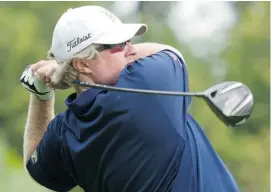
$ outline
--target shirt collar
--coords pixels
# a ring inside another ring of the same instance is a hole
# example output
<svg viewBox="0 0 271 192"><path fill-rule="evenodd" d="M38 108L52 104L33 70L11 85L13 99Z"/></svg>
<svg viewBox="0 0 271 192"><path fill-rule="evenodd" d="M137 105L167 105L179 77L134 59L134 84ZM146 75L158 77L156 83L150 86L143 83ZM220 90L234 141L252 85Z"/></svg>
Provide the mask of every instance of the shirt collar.
<svg viewBox="0 0 271 192"><path fill-rule="evenodd" d="M67 98L65 102L66 106L70 109L75 113L79 113L80 115L80 111L84 110L84 107L88 106L89 108L89 104L93 102L95 100L96 96L102 92L106 92L105 90L101 89L89 89L78 95L76 94L78 93L73 93L67 97Z"/></svg>

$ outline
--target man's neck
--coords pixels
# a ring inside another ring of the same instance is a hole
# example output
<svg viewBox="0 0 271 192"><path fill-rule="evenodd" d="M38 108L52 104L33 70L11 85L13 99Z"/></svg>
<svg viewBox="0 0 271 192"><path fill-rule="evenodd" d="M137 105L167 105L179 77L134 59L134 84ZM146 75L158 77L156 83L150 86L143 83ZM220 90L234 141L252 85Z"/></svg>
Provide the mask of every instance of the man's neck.
<svg viewBox="0 0 271 192"><path fill-rule="evenodd" d="M88 89L89 88L77 86L74 86L75 92L76 90L77 95L79 95Z"/></svg>

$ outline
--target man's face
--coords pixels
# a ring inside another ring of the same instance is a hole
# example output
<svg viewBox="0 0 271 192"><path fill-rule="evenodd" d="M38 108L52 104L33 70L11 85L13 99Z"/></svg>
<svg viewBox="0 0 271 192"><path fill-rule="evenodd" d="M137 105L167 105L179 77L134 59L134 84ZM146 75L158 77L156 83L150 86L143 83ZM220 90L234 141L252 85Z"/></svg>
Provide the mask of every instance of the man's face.
<svg viewBox="0 0 271 192"><path fill-rule="evenodd" d="M130 43L126 43L121 47L116 47L111 49L107 49L100 52L98 57L93 59L89 60L89 66L93 72L91 76L92 80L96 83L110 85L114 85L117 80L121 71L125 66L133 61L136 55L136 52L134 48Z"/></svg>

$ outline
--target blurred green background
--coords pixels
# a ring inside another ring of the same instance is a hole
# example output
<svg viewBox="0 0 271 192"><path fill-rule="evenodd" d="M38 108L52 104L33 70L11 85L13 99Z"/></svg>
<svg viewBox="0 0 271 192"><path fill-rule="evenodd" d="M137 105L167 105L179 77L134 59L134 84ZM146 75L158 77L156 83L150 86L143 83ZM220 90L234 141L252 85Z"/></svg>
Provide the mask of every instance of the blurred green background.
<svg viewBox="0 0 271 192"><path fill-rule="evenodd" d="M200 91L216 83L228 80L241 81L250 87L255 97L255 103L254 112L247 123L235 129L225 127L213 114L203 101L193 100L190 111L204 129L213 145L233 174L243 192L270 192L269 164L270 160L269 137L270 97L269 93L270 83L270 60L269 56L270 52L270 2L143 2L107 2L0 2L0 91L0 191L7 192L27 191L31 192L48 191L35 183L23 170L22 152L23 134L28 105L29 95L21 86L19 82L19 77L26 66L46 58L47 51L50 47L51 39L54 26L61 14L69 8L92 4L104 6L113 12L125 22L146 22L149 27L148 33L142 37L136 39L136 43L144 41L165 43L174 46L182 52L185 58L188 68L191 90ZM64 98L73 90L57 91L56 112L65 111ZM72 191L80 191L79 188Z"/></svg>

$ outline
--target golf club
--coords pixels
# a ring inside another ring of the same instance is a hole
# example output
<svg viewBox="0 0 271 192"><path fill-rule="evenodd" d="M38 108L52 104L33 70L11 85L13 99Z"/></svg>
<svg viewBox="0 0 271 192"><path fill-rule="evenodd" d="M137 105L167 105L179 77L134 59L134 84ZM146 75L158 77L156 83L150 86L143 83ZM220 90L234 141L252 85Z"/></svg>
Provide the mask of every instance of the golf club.
<svg viewBox="0 0 271 192"><path fill-rule="evenodd" d="M202 92L183 92L151 90L138 89L124 88L110 86L98 84L92 84L75 80L73 83L80 86L114 91L127 92L146 94L166 95L171 96L192 96L196 97L203 98L217 117L228 127L233 127L245 123L252 113L254 104L253 95L249 88L245 85L239 82L231 81L223 82L215 85Z"/></svg>

